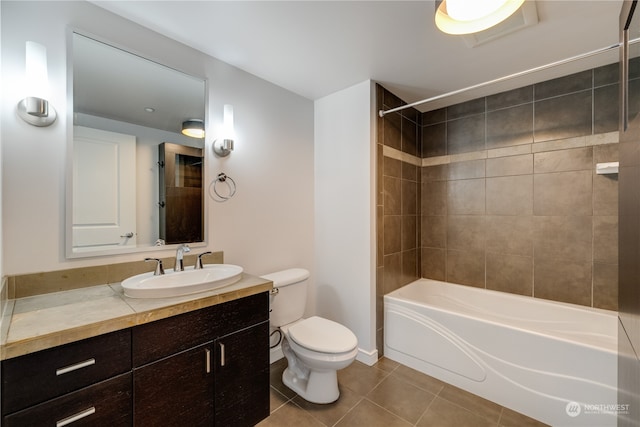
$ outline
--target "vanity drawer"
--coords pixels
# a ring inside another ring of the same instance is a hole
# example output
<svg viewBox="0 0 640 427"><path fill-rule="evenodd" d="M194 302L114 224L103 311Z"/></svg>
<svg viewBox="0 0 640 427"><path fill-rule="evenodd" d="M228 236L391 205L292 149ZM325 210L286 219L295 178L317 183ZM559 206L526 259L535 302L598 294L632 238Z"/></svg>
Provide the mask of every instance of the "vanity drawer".
<svg viewBox="0 0 640 427"><path fill-rule="evenodd" d="M118 331L3 361L2 366L2 414L6 415L11 413L45 401L131 370L131 330L127 329Z"/></svg>
<svg viewBox="0 0 640 427"><path fill-rule="evenodd" d="M217 305L202 309L155 321L134 327L132 332L133 366L139 367L176 353L196 346L210 340L211 326L210 318L212 313L216 311Z"/></svg>
<svg viewBox="0 0 640 427"><path fill-rule="evenodd" d="M227 302L218 306L221 308L212 320L214 334L212 338L215 339L239 330L253 326L264 321L269 320L269 292L264 292L255 295Z"/></svg>
<svg viewBox="0 0 640 427"><path fill-rule="evenodd" d="M127 373L65 395L4 417L3 422L3 427L46 426L72 427L91 426L132 426L132 373Z"/></svg>
<svg viewBox="0 0 640 427"><path fill-rule="evenodd" d="M188 349L230 333L259 323L269 319L269 299L268 292L259 294L235 300L137 326L133 328L132 336L133 358L133 367L139 367L171 355Z"/></svg>

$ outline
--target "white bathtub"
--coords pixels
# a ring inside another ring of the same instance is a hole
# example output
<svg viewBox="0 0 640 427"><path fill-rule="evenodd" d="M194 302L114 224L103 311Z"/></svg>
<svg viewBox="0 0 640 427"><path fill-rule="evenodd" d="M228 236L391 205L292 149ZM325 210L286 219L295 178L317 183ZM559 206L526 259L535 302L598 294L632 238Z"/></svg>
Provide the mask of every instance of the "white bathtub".
<svg viewBox="0 0 640 427"><path fill-rule="evenodd" d="M421 279L384 296L384 356L427 374L553 426L615 426L617 413L625 408L617 408L617 312L554 302L425 279Z"/></svg>

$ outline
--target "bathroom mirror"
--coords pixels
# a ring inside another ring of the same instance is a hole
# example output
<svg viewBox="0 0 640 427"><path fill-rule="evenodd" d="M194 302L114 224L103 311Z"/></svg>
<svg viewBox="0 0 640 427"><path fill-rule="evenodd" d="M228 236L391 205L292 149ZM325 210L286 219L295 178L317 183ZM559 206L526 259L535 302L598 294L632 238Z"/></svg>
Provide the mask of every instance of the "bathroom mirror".
<svg viewBox="0 0 640 427"><path fill-rule="evenodd" d="M205 245L204 200L202 188L189 179L190 190L199 199L191 203L200 207L199 215L185 215L179 221L188 224L190 232L183 238L175 237L169 242L165 241L164 221L166 205L162 199L164 192L164 159L160 159L160 148L164 143L182 147L204 153L204 139L187 137L181 134L183 122L194 119L204 121L206 106L206 83L204 79L192 76L82 34L72 31L70 44L69 81L73 106L73 124L69 142L67 170L67 210L66 251L69 258L166 249L168 244L188 243ZM201 157L200 170L204 171L204 156ZM174 182L186 181L177 175ZM175 168L177 173L185 168Z"/></svg>

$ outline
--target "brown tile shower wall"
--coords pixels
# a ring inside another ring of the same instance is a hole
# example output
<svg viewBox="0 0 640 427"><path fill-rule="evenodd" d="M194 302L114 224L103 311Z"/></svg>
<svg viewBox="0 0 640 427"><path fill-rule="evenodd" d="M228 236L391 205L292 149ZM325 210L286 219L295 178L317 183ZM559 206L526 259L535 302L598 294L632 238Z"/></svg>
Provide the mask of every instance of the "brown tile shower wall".
<svg viewBox="0 0 640 427"><path fill-rule="evenodd" d="M389 115L378 119L377 164L377 289L376 293L377 323L377 343L379 355L383 355L383 295L417 279L420 277L420 226L421 168L418 161L410 162L384 156L384 146L393 149L415 159L419 159L420 151L420 114L414 109L409 109L400 114ZM377 98L378 108L391 108L404 104L401 100L378 85L377 90Z"/></svg>
<svg viewBox="0 0 640 427"><path fill-rule="evenodd" d="M617 143L466 161L425 167L423 171L422 202L422 276L450 282L554 300L611 309L617 309L617 181L615 177L595 174L595 163L618 161Z"/></svg>
<svg viewBox="0 0 640 427"><path fill-rule="evenodd" d="M617 175L596 175L595 163L618 161L617 127L618 121L618 70L615 64L422 114L422 152L428 165L422 169L421 239L421 271L423 277L565 302L617 310Z"/></svg>

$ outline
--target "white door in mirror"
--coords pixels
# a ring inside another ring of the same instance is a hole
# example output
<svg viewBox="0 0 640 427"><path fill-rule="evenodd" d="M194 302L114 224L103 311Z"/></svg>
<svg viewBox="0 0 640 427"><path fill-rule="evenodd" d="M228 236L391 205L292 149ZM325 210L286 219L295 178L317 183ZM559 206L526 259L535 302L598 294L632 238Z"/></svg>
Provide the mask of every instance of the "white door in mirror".
<svg viewBox="0 0 640 427"><path fill-rule="evenodd" d="M73 250L100 249L122 246L136 246L136 137L128 135L77 126L74 129L73 194Z"/></svg>

